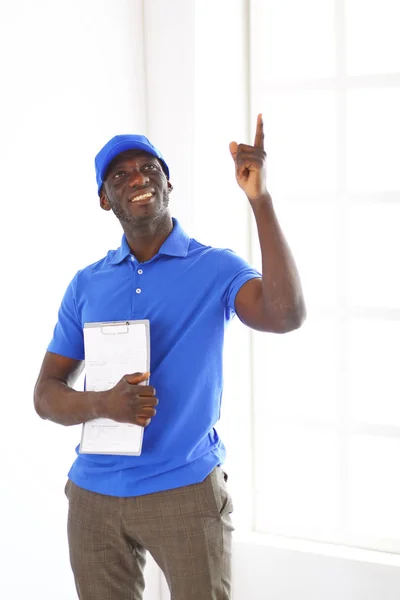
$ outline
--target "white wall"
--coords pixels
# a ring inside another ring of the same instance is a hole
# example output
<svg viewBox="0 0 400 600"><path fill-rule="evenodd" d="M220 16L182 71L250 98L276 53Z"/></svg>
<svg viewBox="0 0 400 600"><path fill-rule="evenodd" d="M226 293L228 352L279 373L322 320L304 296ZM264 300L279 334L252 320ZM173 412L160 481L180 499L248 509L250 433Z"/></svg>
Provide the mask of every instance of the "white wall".
<svg viewBox="0 0 400 600"><path fill-rule="evenodd" d="M77 269L103 256L108 249L119 244L121 232L113 217L98 208L93 163L95 154L110 136L120 132L143 130L146 119L141 0L72 0L68 2L39 0L35 1L2 2L0 24L1 81L0 146L2 212L1 226L2 286L1 302L3 355L2 430L0 441L2 460L0 528L0 597L15 600L24 598L70 600L76 597L67 553L66 524L67 503L63 493L67 472L74 458L74 448L79 438L79 428L66 429L40 420L33 411L32 392L45 349L51 337L59 303L66 285ZM157 599L159 582L157 577L149 579L148 598Z"/></svg>
<svg viewBox="0 0 400 600"><path fill-rule="evenodd" d="M190 234L207 243L230 247L249 257L249 211L245 199L236 187L228 146L231 139L250 141L245 0L88 0L17 2L3 4L0 25L2 99L0 112L2 183L1 247L3 258L3 291L0 301L3 341L3 372L8 375L3 387L1 448L3 457L0 558L3 567L0 582L0 597L69 600L76 597L68 561L65 525L67 505L62 492L79 434L79 428L66 429L40 420L33 411L32 390L66 284L77 269L104 255L107 249L118 246L121 232L113 216L98 209L93 164L94 155L105 141L115 133L134 131L146 133L162 150L169 162L174 190L170 207ZM234 600L340 598L345 600L394 598L400 583L398 568L280 547L241 538L252 526L252 442L250 394L249 332L236 322L227 339L225 401L220 429L229 451L227 465L235 505L236 541L234 549ZM167 600L166 586L151 561L147 573L146 600Z"/></svg>

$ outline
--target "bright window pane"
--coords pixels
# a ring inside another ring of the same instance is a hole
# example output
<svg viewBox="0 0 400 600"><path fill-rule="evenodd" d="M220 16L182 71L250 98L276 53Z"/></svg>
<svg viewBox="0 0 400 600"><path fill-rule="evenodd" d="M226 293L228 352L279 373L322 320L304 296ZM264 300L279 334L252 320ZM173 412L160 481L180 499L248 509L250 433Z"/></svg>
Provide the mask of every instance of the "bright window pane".
<svg viewBox="0 0 400 600"><path fill-rule="evenodd" d="M254 84L258 85L265 81L273 79L297 79L315 77L332 77L335 72L334 2L334 0L269 0L253 0L251 4L252 12L252 57L254 68Z"/></svg>
<svg viewBox="0 0 400 600"><path fill-rule="evenodd" d="M336 77L336 42L345 38L347 75L382 75L400 72L399 0L252 0L251 59L252 111L264 113L269 186L280 222L299 267L309 315L301 329L284 336L253 335L254 363L256 474L256 527L258 531L336 541L341 538L346 542L391 548L389 538L400 539L400 525L397 516L400 497L400 484L396 476L400 439L367 435L343 435L353 423L400 426L400 390L398 370L400 322L365 317L339 323L336 309L338 301L346 315L346 307L400 308L399 260L400 252L400 86L362 87L343 90L344 80L336 81L335 90L311 88L311 84L302 85L300 79ZM257 237L253 234L253 256L260 260ZM345 8L345 21L337 22L339 7ZM342 190L350 201L344 207ZM388 203L399 192L399 202ZM344 534L343 517L349 526ZM341 469L347 464L346 478ZM338 132L342 146L338 149Z"/></svg>
<svg viewBox="0 0 400 600"><path fill-rule="evenodd" d="M400 440L367 435L356 435L351 438L349 456L349 525L352 532L371 536L396 539L400 539L400 521L399 517L400 495L400 479L398 475L400 448Z"/></svg>
<svg viewBox="0 0 400 600"><path fill-rule="evenodd" d="M331 307L335 305L337 296L337 226L336 207L332 204L307 204L296 198L295 202L284 203L277 192L275 199L275 204L280 224L293 254L300 273L301 280L307 304L310 308L316 306ZM258 257L257 267L261 268L261 258L257 233L254 230L253 241L253 255Z"/></svg>
<svg viewBox="0 0 400 600"><path fill-rule="evenodd" d="M328 191L336 189L336 159L337 135L335 93L328 91L303 91L305 92L268 94L260 101L260 109L264 112L266 143L266 149L268 153L268 179L271 190L279 192Z"/></svg>
<svg viewBox="0 0 400 600"><path fill-rule="evenodd" d="M268 422L271 417L301 417L314 420L331 420L335 418L337 397L336 384L337 341L335 323L327 320L318 321L309 317L302 328L284 336L268 336L259 333L254 336L255 373L254 378L257 417L261 424Z"/></svg>
<svg viewBox="0 0 400 600"><path fill-rule="evenodd" d="M290 534L296 531L306 536L326 536L334 530L337 524L338 496L338 482L339 476L337 438L334 433L305 430L292 426L277 425L271 428L264 424L259 440L260 445L257 451L258 476L257 481L257 531L264 532Z"/></svg>
<svg viewBox="0 0 400 600"><path fill-rule="evenodd" d="M372 205L349 208L348 227L347 252L348 259L347 263L348 287L349 300L352 305L371 307L400 307L399 259L400 255L400 237L399 233L400 215L400 205Z"/></svg>
<svg viewBox="0 0 400 600"><path fill-rule="evenodd" d="M400 346L400 323L391 321L356 320L349 325L348 355L347 364L348 370L349 396L351 407L351 413L354 420L363 423L400 426L400 372L399 368Z"/></svg>
<svg viewBox="0 0 400 600"><path fill-rule="evenodd" d="M400 38L399 34L400 12L399 0L345 0L346 9L347 57L348 75L380 74L400 71Z"/></svg>
<svg viewBox="0 0 400 600"><path fill-rule="evenodd" d="M347 123L348 143L347 168L348 186L351 191L373 191L400 190L400 88L389 88L387 89L362 89L349 91L347 98Z"/></svg>

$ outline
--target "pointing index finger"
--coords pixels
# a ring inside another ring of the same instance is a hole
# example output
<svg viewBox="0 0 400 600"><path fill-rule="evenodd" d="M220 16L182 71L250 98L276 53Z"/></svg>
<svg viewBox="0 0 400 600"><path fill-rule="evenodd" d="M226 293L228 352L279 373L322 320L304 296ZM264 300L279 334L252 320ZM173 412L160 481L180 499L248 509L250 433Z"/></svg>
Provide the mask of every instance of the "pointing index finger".
<svg viewBox="0 0 400 600"><path fill-rule="evenodd" d="M257 118L256 134L255 135L254 146L258 148L264 149L264 138L263 121L262 114L259 114Z"/></svg>

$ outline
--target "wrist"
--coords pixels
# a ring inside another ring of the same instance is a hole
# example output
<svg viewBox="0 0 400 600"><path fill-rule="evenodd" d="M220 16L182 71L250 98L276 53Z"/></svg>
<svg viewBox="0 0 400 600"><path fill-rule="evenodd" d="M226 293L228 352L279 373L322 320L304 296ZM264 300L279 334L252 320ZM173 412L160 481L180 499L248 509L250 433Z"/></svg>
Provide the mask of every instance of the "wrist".
<svg viewBox="0 0 400 600"><path fill-rule="evenodd" d="M89 399L90 411L93 416L92 418L108 418L108 413L107 409L106 396L107 392L102 391L100 392L89 392Z"/></svg>
<svg viewBox="0 0 400 600"><path fill-rule="evenodd" d="M248 199L253 210L254 211L261 209L268 208L272 208L272 198L268 191L264 193L259 195L259 196L251 198L249 196Z"/></svg>

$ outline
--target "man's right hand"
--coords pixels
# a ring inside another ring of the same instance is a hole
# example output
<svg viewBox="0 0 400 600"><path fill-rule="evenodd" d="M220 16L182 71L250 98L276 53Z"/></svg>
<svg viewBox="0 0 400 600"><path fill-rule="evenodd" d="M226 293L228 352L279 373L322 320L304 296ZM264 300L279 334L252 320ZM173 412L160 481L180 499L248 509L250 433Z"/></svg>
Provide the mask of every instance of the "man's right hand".
<svg viewBox="0 0 400 600"><path fill-rule="evenodd" d="M136 374L125 375L114 387L107 391L102 393L102 416L123 423L130 423L147 427L156 413L156 408L158 400L155 396L156 390L150 385L138 385L149 378L150 373L134 373Z"/></svg>

